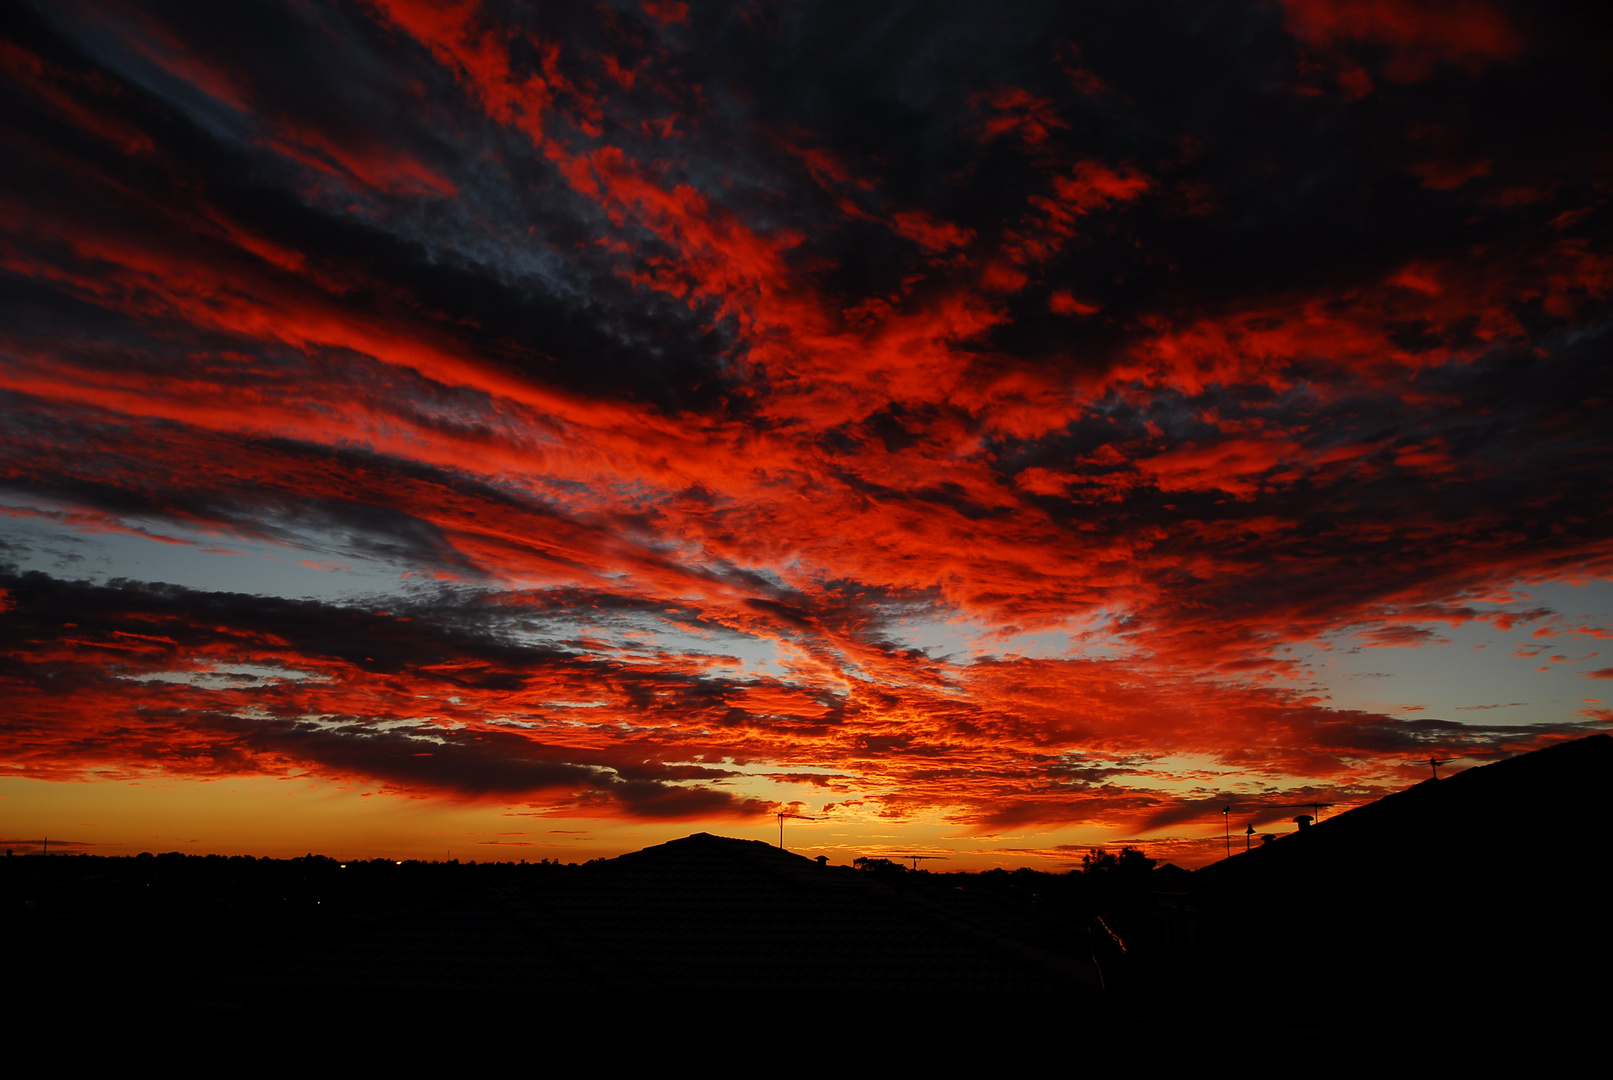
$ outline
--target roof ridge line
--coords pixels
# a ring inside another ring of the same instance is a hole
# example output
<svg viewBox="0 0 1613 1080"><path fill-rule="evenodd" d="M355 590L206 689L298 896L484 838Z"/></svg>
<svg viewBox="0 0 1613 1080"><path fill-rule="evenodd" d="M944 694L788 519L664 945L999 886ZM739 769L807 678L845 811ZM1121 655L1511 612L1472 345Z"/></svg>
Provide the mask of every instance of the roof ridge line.
<svg viewBox="0 0 1613 1080"><path fill-rule="evenodd" d="M1102 986L1095 959L1083 959L1077 955L1060 953L986 925L921 896L882 882L869 882L884 891L887 903L914 911L947 930L982 945L1011 953L1031 965L1065 979L1078 978L1085 974L1083 968L1090 968L1093 985Z"/></svg>

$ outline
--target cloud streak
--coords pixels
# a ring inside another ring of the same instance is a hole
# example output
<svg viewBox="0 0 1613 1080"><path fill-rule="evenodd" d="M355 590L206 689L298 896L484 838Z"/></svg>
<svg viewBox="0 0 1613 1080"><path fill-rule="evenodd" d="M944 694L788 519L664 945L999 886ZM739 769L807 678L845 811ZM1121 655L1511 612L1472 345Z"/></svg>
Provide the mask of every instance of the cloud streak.
<svg viewBox="0 0 1613 1080"><path fill-rule="evenodd" d="M986 16L966 6L900 5L877 24L839 8L659 4L547 11L387 0L321 9L254 2L226 20L177 5L10 5L5 16L6 179L0 193L0 503L8 524L5 683L17 707L0 731L14 773L61 779L158 771L197 776L319 771L449 800L529 801L554 813L664 819L757 815L804 783L895 820L933 813L982 829L1095 822L1136 829L1194 820L1207 791L1235 783L1364 795L1394 781L1415 756L1489 758L1606 723L1590 713L1508 728L1334 704L1318 649L1431 650L1476 627L1499 635L1558 614L1510 599L1515 583L1609 578L1608 307L1612 291L1604 133L1582 119L1606 78L1567 10L1517 23L1497 7L1299 2L1152 20L1121 4ZM241 589L40 564L68 535L214 551L257 545L296 565L385 567L373 595Z"/></svg>

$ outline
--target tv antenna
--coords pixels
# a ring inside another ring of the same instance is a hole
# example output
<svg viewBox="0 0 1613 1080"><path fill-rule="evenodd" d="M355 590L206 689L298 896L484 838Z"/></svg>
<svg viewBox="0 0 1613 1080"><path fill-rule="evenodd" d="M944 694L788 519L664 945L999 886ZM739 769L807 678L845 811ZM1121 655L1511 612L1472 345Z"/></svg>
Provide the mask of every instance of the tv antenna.
<svg viewBox="0 0 1613 1080"><path fill-rule="evenodd" d="M922 860L939 860L946 861L947 857L941 856L909 854L904 854L896 857L902 860L910 860L913 864L913 870L916 872L918 868L917 863Z"/></svg>
<svg viewBox="0 0 1613 1080"><path fill-rule="evenodd" d="M805 815L784 811L779 811L776 816L779 818L779 848L784 851L784 819L789 818L811 821L819 820L817 818Z"/></svg>

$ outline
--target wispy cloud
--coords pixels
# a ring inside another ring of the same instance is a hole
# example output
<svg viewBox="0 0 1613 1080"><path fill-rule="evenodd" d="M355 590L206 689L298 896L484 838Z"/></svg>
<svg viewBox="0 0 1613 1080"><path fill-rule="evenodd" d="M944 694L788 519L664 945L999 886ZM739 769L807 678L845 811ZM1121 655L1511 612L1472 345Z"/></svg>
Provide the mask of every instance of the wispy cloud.
<svg viewBox="0 0 1613 1080"><path fill-rule="evenodd" d="M1413 754L1485 759L1600 726L1578 713L1520 728L1336 707L1299 649L1329 637L1388 653L1439 648L1467 626L1601 634L1502 596L1512 582L1605 579L1613 569L1606 329L1613 268L1595 176L1600 134L1582 119L1600 84L1574 33L1526 33L1498 9L1359 2L1234 6L1181 26L1122 4L991 12L909 5L862 25L825 10L673 4L525 10L412 3L133 11L89 1L8 15L0 265L8 280L0 329L0 473L15 565L4 576L5 757L12 772L55 779L151 770L199 776L309 769L451 800L526 800L563 814L676 819L760 814L801 785L897 819L936 812L979 831L1086 821L1166 827L1204 811L1195 768L1361 796ZM149 583L132 565L28 572L23 558L66 534L133 537L223 558L254 545L314 574L387 579L368 594Z"/></svg>

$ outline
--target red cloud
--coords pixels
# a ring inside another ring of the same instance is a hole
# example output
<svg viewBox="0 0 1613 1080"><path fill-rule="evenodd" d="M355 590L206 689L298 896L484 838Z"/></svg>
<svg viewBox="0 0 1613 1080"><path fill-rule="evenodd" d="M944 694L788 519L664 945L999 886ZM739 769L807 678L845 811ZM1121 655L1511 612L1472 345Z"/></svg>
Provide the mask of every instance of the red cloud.
<svg viewBox="0 0 1613 1080"><path fill-rule="evenodd" d="M1053 195L1034 195L1028 200L1036 212L1025 224L1010 233L1007 251L1018 263L1045 262L1056 255L1076 232L1081 216L1137 199L1151 187L1151 180L1127 166L1116 168L1097 161L1080 161L1065 175L1054 176L1051 185Z"/></svg>
<svg viewBox="0 0 1613 1080"><path fill-rule="evenodd" d="M1289 30L1310 43L1324 47L1346 42L1386 47L1389 53L1383 74L1398 82L1416 82L1429 78L1439 66L1451 65L1473 74L1495 63L1510 60L1520 53L1524 44L1510 21L1490 4L1444 0L1283 0Z"/></svg>
<svg viewBox="0 0 1613 1080"><path fill-rule="evenodd" d="M939 221L920 211L903 211L892 216L892 227L900 235L912 240L928 251L939 252L955 247L966 246L973 238L973 233L950 223Z"/></svg>
<svg viewBox="0 0 1613 1080"><path fill-rule="evenodd" d="M1029 147L1038 147L1045 143L1053 131L1068 128L1069 124L1058 115L1051 101L1037 96L1020 87L1007 87L975 97L976 106L983 111L990 110L990 114L981 121L980 138L988 141L1009 133L1015 134Z"/></svg>
<svg viewBox="0 0 1613 1080"><path fill-rule="evenodd" d="M305 166L328 177L356 181L362 186L393 194L450 197L458 193L453 183L422 162L386 146L366 145L361 140L339 139L317 129L282 126L279 135L268 142L273 148Z"/></svg>
<svg viewBox="0 0 1613 1080"><path fill-rule="evenodd" d="M642 0L641 7L650 17L664 24L675 24L688 21L689 5L679 0Z"/></svg>
<svg viewBox="0 0 1613 1080"><path fill-rule="evenodd" d="M1504 147L1426 170L1422 189L1369 138L1348 144L1364 175L1395 178L1394 228L1374 230L1371 191L1306 218L1279 178L1294 146L1246 131L1272 165L1248 194L1241 141L1201 148L1087 99L1090 144L1055 102L1018 87L955 98L953 113L918 126L799 107L794 84L733 89L662 35L612 21L575 42L542 19L507 24L491 6L377 3L376 62L423 101L418 131L281 109L269 80L242 71L234 101L252 127L228 149L264 172L237 185L161 112L147 130L121 121L134 95L17 46L7 71L35 126L6 144L27 167L0 200L0 262L25 296L5 326L0 384L15 420L0 439L10 521L80 539L116 535L191 548L289 549L284 565L381 566L408 579L381 600L305 599L6 571L6 760L34 776L279 774L301 768L457 799L529 800L559 812L681 818L765 812L748 779L834 784L885 817L940 813L973 829L1093 822L1131 828L1194 820L1193 784L1299 782L1364 798L1408 756L1503 753L1571 732L1583 717L1532 730L1337 709L1303 657L1318 640L1405 648L1443 641L1429 625L1522 624L1553 615L1515 610L1507 584L1613 572L1594 343L1613 284L1613 258L1568 209L1454 205L1482 160L1499 178L1523 167ZM1309 41L1386 49L1395 80L1518 57L1468 28L1439 41L1408 5L1304 6L1290 20ZM1152 193L1215 190L1217 213L1185 217ZM1324 187L1344 165L1296 164ZM653 135L673 107L679 139Z"/></svg>

